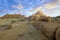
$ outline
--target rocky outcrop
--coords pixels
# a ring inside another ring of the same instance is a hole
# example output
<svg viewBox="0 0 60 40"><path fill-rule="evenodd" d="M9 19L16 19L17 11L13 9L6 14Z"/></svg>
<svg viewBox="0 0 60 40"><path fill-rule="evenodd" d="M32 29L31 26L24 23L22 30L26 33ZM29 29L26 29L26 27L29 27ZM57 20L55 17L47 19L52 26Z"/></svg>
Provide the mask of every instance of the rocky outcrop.
<svg viewBox="0 0 60 40"><path fill-rule="evenodd" d="M36 13L31 16L35 16L38 17L43 16L47 16L45 14L40 11L37 11Z"/></svg>
<svg viewBox="0 0 60 40"><path fill-rule="evenodd" d="M34 27L42 32L45 36L46 37L50 40L60 40L60 25L56 23L49 22L39 21L35 21L33 24Z"/></svg>
<svg viewBox="0 0 60 40"><path fill-rule="evenodd" d="M35 15L34 13L33 15L29 17L30 21L44 21L51 22L51 17L47 16L41 12L39 11L37 11Z"/></svg>
<svg viewBox="0 0 60 40"><path fill-rule="evenodd" d="M50 40L60 40L60 26L56 21L55 23L55 19L57 21L58 20L59 22L60 17L60 16L59 16L54 19L51 17L47 16L42 13L38 11L36 14L30 17L31 18L34 20L33 25L36 29L42 32L45 36L47 38Z"/></svg>
<svg viewBox="0 0 60 40"><path fill-rule="evenodd" d="M58 28L56 32L56 36L55 34L56 37L56 40L60 40L60 28Z"/></svg>

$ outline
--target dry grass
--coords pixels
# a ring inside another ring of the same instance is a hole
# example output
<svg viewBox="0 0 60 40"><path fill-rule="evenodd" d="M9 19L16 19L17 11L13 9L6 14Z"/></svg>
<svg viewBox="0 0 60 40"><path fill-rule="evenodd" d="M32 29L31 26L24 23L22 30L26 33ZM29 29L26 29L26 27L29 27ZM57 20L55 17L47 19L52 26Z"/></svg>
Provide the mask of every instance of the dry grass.
<svg viewBox="0 0 60 40"><path fill-rule="evenodd" d="M45 36L39 31L35 29L32 25L27 23L28 22L20 22L22 21L14 23L10 23L11 20L6 21L8 20L6 20L2 21L2 19L0 20L2 23L2 24L7 23L13 26L13 28L8 30L1 30L0 33L0 40L47 40L47 38L45 38ZM0 24L1 24L1 23L0 23Z"/></svg>

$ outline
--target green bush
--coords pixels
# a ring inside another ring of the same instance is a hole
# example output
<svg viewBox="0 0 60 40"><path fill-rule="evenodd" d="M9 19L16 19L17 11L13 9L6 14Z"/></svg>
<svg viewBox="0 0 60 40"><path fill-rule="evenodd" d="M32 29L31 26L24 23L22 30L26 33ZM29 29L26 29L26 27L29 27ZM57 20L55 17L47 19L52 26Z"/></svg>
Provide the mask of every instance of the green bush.
<svg viewBox="0 0 60 40"><path fill-rule="evenodd" d="M1 24L0 28L8 29L12 29L13 28L12 25L6 24L2 25Z"/></svg>
<svg viewBox="0 0 60 40"><path fill-rule="evenodd" d="M12 20L11 23L14 23L18 20Z"/></svg>
<svg viewBox="0 0 60 40"><path fill-rule="evenodd" d="M12 25L8 25L7 29L12 29L13 28Z"/></svg>

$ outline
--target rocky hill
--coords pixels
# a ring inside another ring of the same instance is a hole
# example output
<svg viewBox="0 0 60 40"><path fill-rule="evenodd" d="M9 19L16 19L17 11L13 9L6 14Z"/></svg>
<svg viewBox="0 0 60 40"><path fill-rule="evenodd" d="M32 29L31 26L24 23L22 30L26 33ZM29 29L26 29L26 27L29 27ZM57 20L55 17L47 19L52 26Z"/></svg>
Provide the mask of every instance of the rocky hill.
<svg viewBox="0 0 60 40"><path fill-rule="evenodd" d="M17 19L24 20L25 18L25 16L20 14L7 14L1 17L0 18L1 19Z"/></svg>

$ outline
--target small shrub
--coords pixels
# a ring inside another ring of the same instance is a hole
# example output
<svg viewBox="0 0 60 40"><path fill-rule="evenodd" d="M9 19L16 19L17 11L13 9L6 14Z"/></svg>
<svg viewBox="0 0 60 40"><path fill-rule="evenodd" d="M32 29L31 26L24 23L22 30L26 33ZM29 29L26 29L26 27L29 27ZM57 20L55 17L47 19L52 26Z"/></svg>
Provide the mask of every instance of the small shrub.
<svg viewBox="0 0 60 40"><path fill-rule="evenodd" d="M18 21L25 21L22 19L20 20Z"/></svg>
<svg viewBox="0 0 60 40"><path fill-rule="evenodd" d="M21 37L25 35L26 34L18 34L18 37Z"/></svg>
<svg viewBox="0 0 60 40"><path fill-rule="evenodd" d="M16 21L17 20L12 20L11 23L15 23Z"/></svg>
<svg viewBox="0 0 60 40"><path fill-rule="evenodd" d="M4 24L6 25L1 25L1 28L8 29L12 29L12 25Z"/></svg>
<svg viewBox="0 0 60 40"><path fill-rule="evenodd" d="M12 25L8 25L7 29L12 29Z"/></svg>

